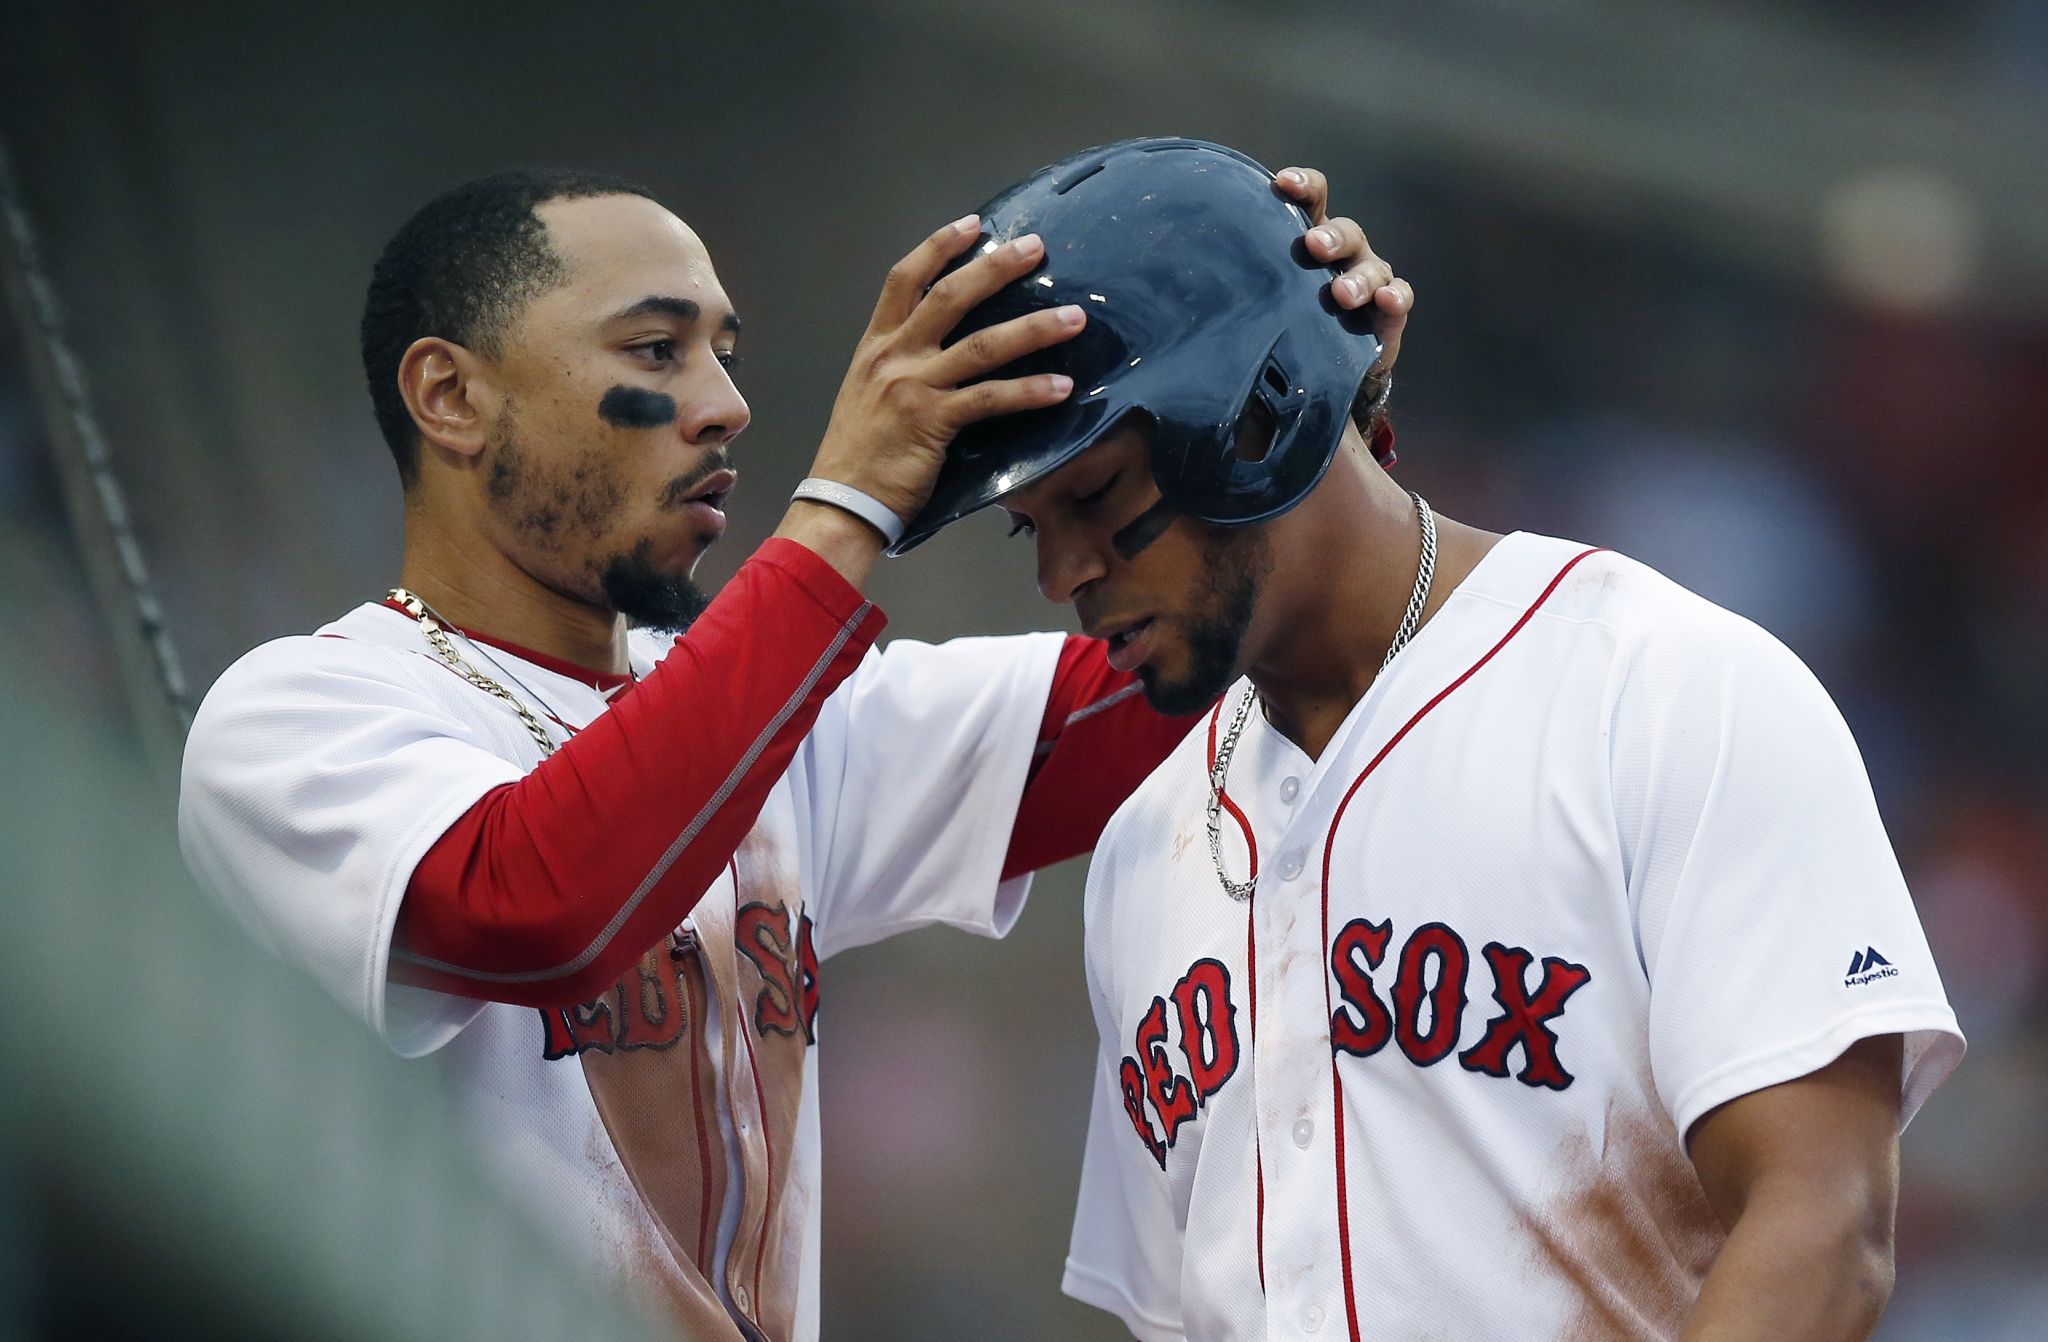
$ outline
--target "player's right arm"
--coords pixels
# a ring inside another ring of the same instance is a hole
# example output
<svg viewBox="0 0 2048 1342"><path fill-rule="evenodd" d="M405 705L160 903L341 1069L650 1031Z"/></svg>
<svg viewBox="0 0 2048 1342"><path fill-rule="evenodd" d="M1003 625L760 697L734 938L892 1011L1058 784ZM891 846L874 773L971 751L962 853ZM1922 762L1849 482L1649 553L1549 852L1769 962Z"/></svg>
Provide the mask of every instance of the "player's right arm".
<svg viewBox="0 0 2048 1342"><path fill-rule="evenodd" d="M735 851L830 695L858 664L882 622L858 594L884 539L869 523L830 506L796 502L780 528L640 687L527 777L482 799L422 859L406 895L397 951L409 981L450 993L537 1005L560 1005L595 997L686 913ZM1034 236L1015 239L938 280L938 274L979 236L972 215L932 235L892 270L845 379L810 475L855 488L906 519L924 504L954 433L976 419L1057 402L1071 384L1040 377L959 384L1071 335L1080 323L1044 312L991 328L985 340L940 344L965 311L1039 262L1043 247Z"/></svg>
<svg viewBox="0 0 2048 1342"><path fill-rule="evenodd" d="M360 912L389 932L391 957L404 981L461 996L531 1005L563 1005L594 997L685 916L736 849L827 698L861 660L884 621L858 591L883 543L878 531L836 510L800 504L635 692L524 775L477 741L460 715L436 711L436 687L324 648L256 657L211 693L188 746L180 824L201 875L259 911L258 926L316 968L334 951L334 927L273 910L321 903L339 872L365 887ZM1055 402L1068 390L1042 378L958 385L1074 332L1048 313L991 328L986 340L939 348L960 314L1038 262L1034 245L1002 247L932 282L977 236L972 218L937 232L895 267L851 366L811 473L861 490L907 518L924 500L953 433L976 418ZM329 982L373 1018L380 1008L362 983L381 980L382 963L365 975L352 968Z"/></svg>

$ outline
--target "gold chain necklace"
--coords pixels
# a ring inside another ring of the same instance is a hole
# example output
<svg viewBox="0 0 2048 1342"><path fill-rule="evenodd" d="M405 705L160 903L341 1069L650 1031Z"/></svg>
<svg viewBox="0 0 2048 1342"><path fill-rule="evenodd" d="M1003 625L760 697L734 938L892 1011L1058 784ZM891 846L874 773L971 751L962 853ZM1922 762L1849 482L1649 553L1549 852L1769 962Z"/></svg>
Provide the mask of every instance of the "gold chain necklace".
<svg viewBox="0 0 2048 1342"><path fill-rule="evenodd" d="M418 623L428 644L437 657L470 684L503 701L513 709L538 745L544 758L553 755L557 744L533 712L501 684L470 665L456 649L445 625L415 593L403 588L392 588L386 596L398 604Z"/></svg>

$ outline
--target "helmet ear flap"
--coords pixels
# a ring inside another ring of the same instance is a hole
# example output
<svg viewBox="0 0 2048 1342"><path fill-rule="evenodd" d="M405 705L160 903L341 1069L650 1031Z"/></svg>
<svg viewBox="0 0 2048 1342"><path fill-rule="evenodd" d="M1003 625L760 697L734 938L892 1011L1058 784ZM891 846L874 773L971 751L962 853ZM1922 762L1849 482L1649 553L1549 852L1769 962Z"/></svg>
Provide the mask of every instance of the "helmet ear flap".
<svg viewBox="0 0 2048 1342"><path fill-rule="evenodd" d="M1310 437L1318 436L1318 401L1292 374L1285 333L1257 361L1234 416L1209 419L1199 425L1164 425L1154 444L1154 470L1163 490L1184 511L1213 524L1232 526L1292 508L1320 475L1328 460L1296 449L1305 429Z"/></svg>
<svg viewBox="0 0 2048 1342"><path fill-rule="evenodd" d="M1276 444L1282 427L1299 415L1306 397L1306 389L1298 386L1283 361L1277 341L1264 357L1234 426L1233 456L1239 461L1254 464L1263 462Z"/></svg>
<svg viewBox="0 0 2048 1342"><path fill-rule="evenodd" d="M1317 484L1334 457L1341 430L1329 396L1311 390L1331 383L1333 373L1321 348L1304 347L1295 333L1282 331L1260 361L1235 424L1224 469L1230 480L1229 494L1236 504L1235 516L1216 521L1239 521L1271 516L1294 506Z"/></svg>

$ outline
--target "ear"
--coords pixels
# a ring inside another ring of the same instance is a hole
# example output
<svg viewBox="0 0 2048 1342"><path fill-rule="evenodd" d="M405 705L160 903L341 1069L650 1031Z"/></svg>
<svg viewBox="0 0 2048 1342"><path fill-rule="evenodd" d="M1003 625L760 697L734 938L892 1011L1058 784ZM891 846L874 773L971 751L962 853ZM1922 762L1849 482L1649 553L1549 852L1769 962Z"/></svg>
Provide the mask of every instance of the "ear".
<svg viewBox="0 0 2048 1342"><path fill-rule="evenodd" d="M403 355L398 370L398 387L424 443L467 458L475 458L486 447L490 414L496 400L484 360L465 347L440 337L424 337L414 342Z"/></svg>

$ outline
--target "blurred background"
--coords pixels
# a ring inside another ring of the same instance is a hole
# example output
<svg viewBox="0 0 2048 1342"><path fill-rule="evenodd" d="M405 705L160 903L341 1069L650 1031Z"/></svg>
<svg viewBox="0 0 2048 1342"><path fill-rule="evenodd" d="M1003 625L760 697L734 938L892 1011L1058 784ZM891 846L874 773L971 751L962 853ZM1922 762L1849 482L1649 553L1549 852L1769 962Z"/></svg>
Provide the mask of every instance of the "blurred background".
<svg viewBox="0 0 2048 1342"><path fill-rule="evenodd" d="M1855 730L1972 1051L1906 1136L1897 1293L1882 1338L2040 1338L2048 1289L2048 379L2048 6L2027 0L1871 5L1850 0L1441 0L1425 5L897 1L768 5L76 5L0 0L0 127L193 692L247 648L377 597L397 575L399 492L362 389L354 335L371 259L410 210L453 182L516 162L588 167L641 179L699 230L747 321L740 381L755 411L717 581L771 529L810 456L885 268L922 235L1046 160L1129 134L1190 134L1329 172L1335 199L1419 293L1393 402L1405 480L1461 521L1570 536L1624 550L1772 629L1819 671ZM0 1337L400 1337L373 1301L505 1302L551 1284L468 1170L430 1077L380 1058L295 981L255 960L188 884L74 533L19 330L0 329L0 674L14 692L0 847L8 1040L0 1096ZM834 959L824 973L825 1315L828 1338L1121 1338L1120 1325L1058 1295L1091 1063L1075 864L1046 875L1007 944L931 932ZM1031 590L1028 550L979 518L883 570L875 591L899 638L1060 626ZM359 1191L353 1212L321 1212L388 1141L416 1149L404 1191ZM497 1229L409 1275L394 1260L455 1222ZM599 1336L508 1306L491 1336ZM272 1294L213 1281L252 1252ZM124 1333L122 1300L147 1302L150 1326Z"/></svg>

